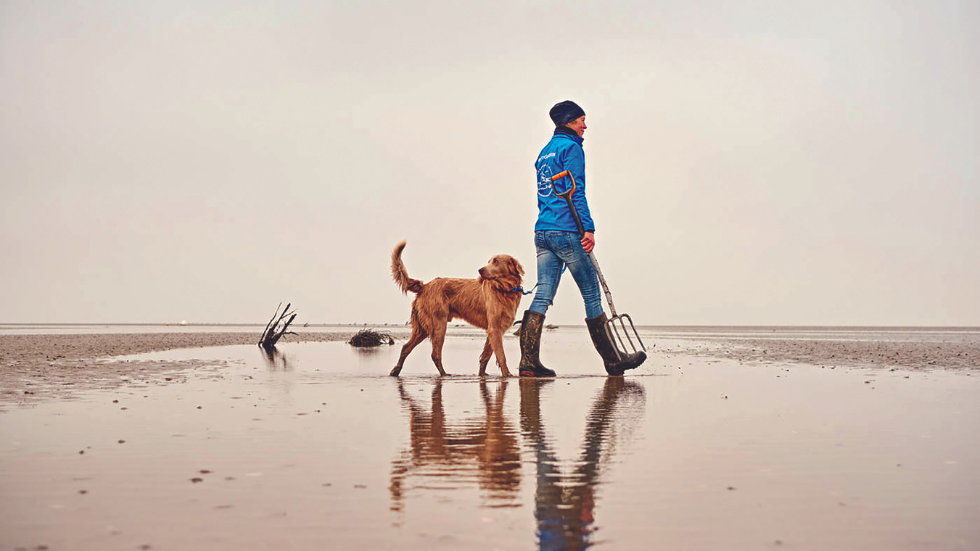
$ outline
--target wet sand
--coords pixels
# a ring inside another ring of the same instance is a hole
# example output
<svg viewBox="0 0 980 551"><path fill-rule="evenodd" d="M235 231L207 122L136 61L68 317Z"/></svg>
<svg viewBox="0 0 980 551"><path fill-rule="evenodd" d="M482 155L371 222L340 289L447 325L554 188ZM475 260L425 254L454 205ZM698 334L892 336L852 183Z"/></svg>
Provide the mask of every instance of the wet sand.
<svg viewBox="0 0 980 551"><path fill-rule="evenodd" d="M980 369L980 328L914 329L816 329L662 328L642 328L642 332L651 343L660 342L660 348L652 347L651 354L677 354L732 359L742 362L788 362L831 367L873 367L897 369ZM200 363L190 358L179 363L147 360L136 363L105 362L107 358L166 350L252 344L257 341L256 332L174 332L170 333L139 333L0 335L0 409L4 402L28 402L50 394L68 398L73 391L117 385L126 381L166 378L181 370L197 367ZM300 332L286 337L283 343L347 341L355 330L331 332ZM378 328L404 340L407 330L386 327ZM451 329L450 336L472 336L475 331ZM415 354L425 355L425 344Z"/></svg>
<svg viewBox="0 0 980 551"><path fill-rule="evenodd" d="M903 369L980 369L980 328L937 328L933 329L905 328L755 328L751 329L725 328L708 329L695 328L688 331L661 332L674 338L679 337L683 339L678 349L688 354L734 359L745 362L790 362L824 366L858 366Z"/></svg>
<svg viewBox="0 0 980 551"><path fill-rule="evenodd" d="M164 333L31 334L0 335L0 409L4 402L27 403L46 397L69 397L77 391L116 386L127 382L170 379L180 371L200 366L201 362L190 360L175 362L148 360L136 362L106 362L108 358L160 351L235 345L256 344L260 332L171 332ZM349 339L355 331L345 332L307 332L286 336L282 343L342 341Z"/></svg>
<svg viewBox="0 0 980 551"><path fill-rule="evenodd" d="M600 544L612 549L976 549L980 544L980 377L972 376L974 364L939 366L928 361L974 353L976 333L902 334L829 333L760 335L755 332L661 332L644 336L653 347L650 360L628 378L604 378L583 328L568 328L544 334L542 357L561 377L548 382L474 376L483 338L470 333L447 340L444 360L453 377L437 378L425 345L409 358L401 378L387 377L399 346L359 351L341 342L288 342L266 355L248 338L236 345L181 348L178 343L233 343L238 336L119 336L127 356L99 357L113 341L100 336L71 339L26 339L8 348L9 336L2 337L4 380L35 382L26 366L44 364L46 383L31 384L30 402L10 393L0 420L0 549L580 549ZM895 353L918 348L924 366L896 367L873 343ZM801 362L817 357L836 359L841 346L875 353L821 365ZM519 356L516 338L505 339L509 359ZM962 347L935 355L936 340Z"/></svg>

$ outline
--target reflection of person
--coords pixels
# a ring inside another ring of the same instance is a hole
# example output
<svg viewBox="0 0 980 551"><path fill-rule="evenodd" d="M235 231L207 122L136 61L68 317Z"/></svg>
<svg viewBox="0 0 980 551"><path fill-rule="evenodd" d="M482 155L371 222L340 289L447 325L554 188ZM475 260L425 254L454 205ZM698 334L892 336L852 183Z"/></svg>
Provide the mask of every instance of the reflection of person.
<svg viewBox="0 0 980 551"><path fill-rule="evenodd" d="M539 550L570 550L585 549L593 545L596 500L595 491L599 484L600 464L604 452L609 452L612 446L609 430L614 421L617 401L631 396L643 398L643 386L634 381L625 381L619 377L607 379L602 391L595 400L589 413L580 457L573 472L564 474L559 467L559 461L549 442L540 413L539 390L547 381L525 380L521 382L521 399L520 412L522 433L535 454L536 472L535 512Z"/></svg>
<svg viewBox="0 0 980 551"><path fill-rule="evenodd" d="M403 510L404 496L410 488L409 483L413 477L429 486L433 477L442 479L443 485L448 482L469 483L475 478L480 488L487 492L488 498L496 503L513 501L518 497L521 475L520 453L516 429L505 417L503 407L507 384L506 380L501 380L496 393L491 393L485 380L480 381L480 392L486 415L481 421L469 419L454 423L446 418L442 394L442 379L435 380L428 409L418 402L406 390L402 379L397 382L403 407L408 411L410 419L410 448L392 463L390 490L393 511Z"/></svg>
<svg viewBox="0 0 980 551"><path fill-rule="evenodd" d="M521 377L551 377L557 374L542 364L539 357L541 332L548 307L552 304L562 274L567 266L580 291L585 305L586 321L593 343L603 360L607 374L620 376L627 370L638 367L646 358L645 352L638 352L620 357L605 328L608 319L602 307L598 278L589 255L595 246L595 229L586 198L585 160L582 145L586 128L584 109L571 101L563 101L552 107L549 114L556 127L552 138L539 154L536 162L539 212L535 228L535 245L537 252L537 290L530 307L524 313L521 331L521 359L519 371ZM570 198L582 222L584 234L580 234L567 202L552 190L552 177L568 170L578 185Z"/></svg>

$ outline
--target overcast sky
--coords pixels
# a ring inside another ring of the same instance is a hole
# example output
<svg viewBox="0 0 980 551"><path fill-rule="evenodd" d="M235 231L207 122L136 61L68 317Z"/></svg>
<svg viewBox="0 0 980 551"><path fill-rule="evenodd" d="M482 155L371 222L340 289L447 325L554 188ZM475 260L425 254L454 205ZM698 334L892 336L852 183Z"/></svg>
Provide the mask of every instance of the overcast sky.
<svg viewBox="0 0 980 551"><path fill-rule="evenodd" d="M555 102L571 98L585 109L588 196L598 232L596 253L619 307L641 324L864 325L980 325L980 2L966 1L649 1L556 2L352 1L0 1L0 322L265 322L280 301L292 301L303 323L404 323L411 305L389 278L389 256L396 242L409 240L403 258L413 278L472 277L491 255L508 252L524 263L527 288L536 282L533 229L536 213L534 159L553 131L547 112ZM549 313L549 323L583 323L583 302L569 276Z"/></svg>

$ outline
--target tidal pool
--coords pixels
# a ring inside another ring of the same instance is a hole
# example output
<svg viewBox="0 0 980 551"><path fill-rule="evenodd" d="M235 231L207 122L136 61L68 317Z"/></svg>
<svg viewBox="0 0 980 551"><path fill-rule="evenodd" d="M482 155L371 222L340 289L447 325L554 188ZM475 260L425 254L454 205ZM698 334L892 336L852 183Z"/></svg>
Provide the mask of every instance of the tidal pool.
<svg viewBox="0 0 980 551"><path fill-rule="evenodd" d="M850 369L788 364L751 365L659 352L626 378L606 378L583 329L546 333L541 356L561 377L541 381L475 377L482 336L448 338L443 359L451 377L438 378L424 343L411 355L400 378L387 377L400 346L359 351L343 343L283 344L274 355L249 345L152 353L118 360L204 360L214 365L185 371L161 384L137 384L84 392L71 401L49 401L0 413L0 549L583 549L592 546L610 549L980 549L980 378L959 373ZM505 344L514 371L520 354L515 338Z"/></svg>

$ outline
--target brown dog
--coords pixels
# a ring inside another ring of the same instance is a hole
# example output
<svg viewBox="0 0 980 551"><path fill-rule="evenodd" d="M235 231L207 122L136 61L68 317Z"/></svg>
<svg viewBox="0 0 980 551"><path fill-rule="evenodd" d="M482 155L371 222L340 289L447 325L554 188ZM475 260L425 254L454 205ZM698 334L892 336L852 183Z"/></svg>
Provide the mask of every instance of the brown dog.
<svg viewBox="0 0 980 551"><path fill-rule="evenodd" d="M398 376L406 358L419 343L429 337L432 342L432 360L441 375L446 375L442 362L442 351L448 323L456 317L487 331L487 339L480 360L479 374L484 376L491 354L495 355L503 377L510 377L505 357L502 338L505 332L513 323L522 295L519 290L524 272L519 262L509 255L495 255L487 265L479 269L478 279L437 278L425 283L409 277L400 256L407 243L403 241L392 252L391 269L394 280L405 295L409 290L418 295L412 303L411 320L412 333L408 341L403 347L397 365L390 371L390 376Z"/></svg>

